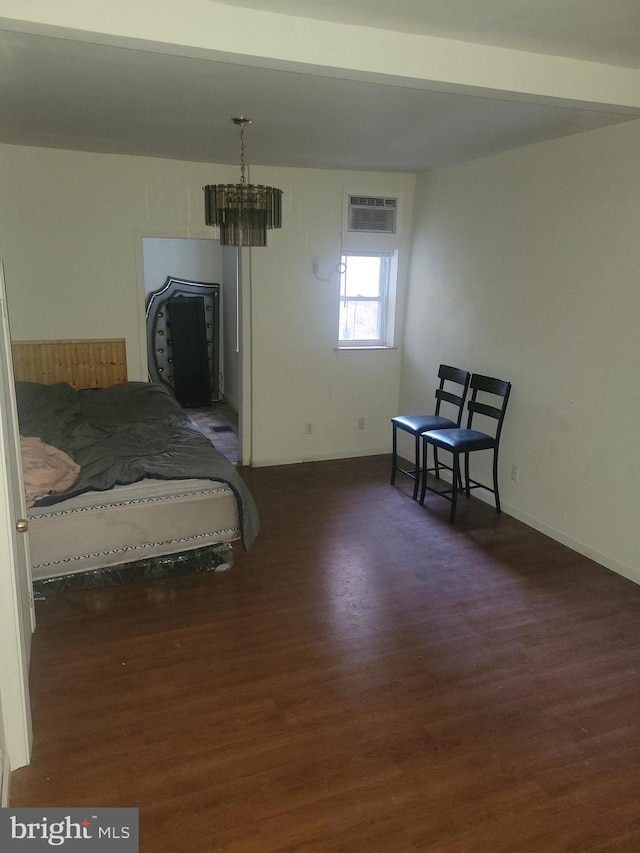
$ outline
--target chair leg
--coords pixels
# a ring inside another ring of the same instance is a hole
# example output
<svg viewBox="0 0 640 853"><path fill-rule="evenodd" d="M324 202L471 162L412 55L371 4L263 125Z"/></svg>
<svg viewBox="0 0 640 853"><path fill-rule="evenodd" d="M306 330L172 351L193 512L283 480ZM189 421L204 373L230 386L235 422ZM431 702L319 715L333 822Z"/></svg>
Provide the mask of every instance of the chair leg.
<svg viewBox="0 0 640 853"><path fill-rule="evenodd" d="M451 507L449 519L450 523L454 521L456 512L457 505L458 485L460 481L460 469L459 454L454 452L453 457L453 473L452 484Z"/></svg>
<svg viewBox="0 0 640 853"><path fill-rule="evenodd" d="M496 509L497 513L501 513L501 509L498 486L498 454L497 449L494 449L493 468L493 474L494 490Z"/></svg>
<svg viewBox="0 0 640 853"><path fill-rule="evenodd" d="M390 484L393 485L395 484L395 480L397 467L397 428L394 422L392 425L392 462L391 477Z"/></svg>
<svg viewBox="0 0 640 853"><path fill-rule="evenodd" d="M416 500L418 496L419 483L421 475L420 452L420 435L416 433L415 437L414 460L414 478L413 500Z"/></svg>
<svg viewBox="0 0 640 853"><path fill-rule="evenodd" d="M465 457L465 463L464 467L465 475L465 487L466 497L470 498L471 494L470 483L470 468L469 464L470 454L466 452ZM462 482L461 487L462 489Z"/></svg>
<svg viewBox="0 0 640 853"><path fill-rule="evenodd" d="M439 478L439 470L438 453L437 449L434 444L433 454L434 458L434 466L435 476L438 480Z"/></svg>
<svg viewBox="0 0 640 853"><path fill-rule="evenodd" d="M426 494L427 472L428 446L426 440L423 443L421 473L420 478L421 486L420 497L419 501L420 505L424 505L425 496Z"/></svg>

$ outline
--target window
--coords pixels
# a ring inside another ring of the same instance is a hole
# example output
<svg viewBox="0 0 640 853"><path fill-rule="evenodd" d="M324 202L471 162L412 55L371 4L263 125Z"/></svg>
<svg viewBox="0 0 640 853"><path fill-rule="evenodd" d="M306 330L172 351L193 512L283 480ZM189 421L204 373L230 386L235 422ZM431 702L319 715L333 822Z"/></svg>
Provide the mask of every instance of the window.
<svg viewBox="0 0 640 853"><path fill-rule="evenodd" d="M339 347L387 346L387 327L391 272L393 252L346 252L341 256L340 279Z"/></svg>

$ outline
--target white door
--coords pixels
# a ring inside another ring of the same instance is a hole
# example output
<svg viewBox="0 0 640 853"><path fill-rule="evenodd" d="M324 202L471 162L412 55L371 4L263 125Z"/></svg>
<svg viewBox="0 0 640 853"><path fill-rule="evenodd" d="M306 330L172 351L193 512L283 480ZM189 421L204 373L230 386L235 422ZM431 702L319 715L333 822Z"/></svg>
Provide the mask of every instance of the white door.
<svg viewBox="0 0 640 853"><path fill-rule="evenodd" d="M0 558L0 738L0 747L14 769L29 763L31 750L31 721L28 682L28 673L32 631L35 626L27 532L23 531L26 512L20 454L15 392L3 265L0 260L0 403Z"/></svg>

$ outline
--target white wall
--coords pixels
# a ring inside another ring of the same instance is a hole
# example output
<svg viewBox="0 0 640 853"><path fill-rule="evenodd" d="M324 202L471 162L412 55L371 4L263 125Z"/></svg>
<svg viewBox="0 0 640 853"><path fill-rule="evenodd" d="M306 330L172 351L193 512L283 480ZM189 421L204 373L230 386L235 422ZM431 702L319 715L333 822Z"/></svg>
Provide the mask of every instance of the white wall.
<svg viewBox="0 0 640 853"><path fill-rule="evenodd" d="M168 276L184 279L201 283L216 283L221 284L223 275L222 269L223 263L222 249L217 240L187 239L143 238L144 275L144 287L146 295L164 286Z"/></svg>
<svg viewBox="0 0 640 853"><path fill-rule="evenodd" d="M317 256L322 274L332 270L339 260L344 188L401 197L399 288L402 305L407 274L414 176L265 168L252 170L251 180L284 189L284 228L269 234L269 247L247 251L250 279L245 275L243 327L252 332L253 348L246 372L254 380L250 403L251 457L254 464L387 452L389 441L389 418L396 412L400 371L399 351L337 354L338 281L335 276L329 284L315 280L311 261ZM144 324L141 237L211 237L213 231L204 225L202 185L237 180L237 168L143 158L0 145L0 255L4 255L13 335L17 339L125 336L130 379L144 379ZM366 431L356 431L357 418L366 417ZM306 422L314 423L313 435L303 433Z"/></svg>
<svg viewBox="0 0 640 853"><path fill-rule="evenodd" d="M236 170L229 167L163 161L155 159L70 152L14 146L0 146L0 169L3 191L0 201L0 248L4 256L13 338L126 337L129 378L144 378L144 308L141 261L142 236L211 237L211 230L203 225L202 187L208 177L231 179Z"/></svg>
<svg viewBox="0 0 640 853"><path fill-rule="evenodd" d="M343 200L343 188L383 195L400 195L398 238L394 241L399 250L399 302L404 307L405 282L408 268L414 177L409 175L362 174L308 170L254 170L252 179L259 183L272 182L286 190L283 230L269 234L269 247L252 253L253 355L253 413L256 424L253 439L253 462L258 465L389 452L389 419L396 413L401 362L399 350L337 352L339 277L331 274L340 261ZM318 258L319 276L330 281L319 281L312 272L313 258ZM357 418L365 417L366 431L357 431ZM304 423L313 423L313 434L304 434Z"/></svg>
<svg viewBox="0 0 640 853"><path fill-rule="evenodd" d="M634 122L533 146L420 176L416 190L415 223L400 408L419 411L433 399L433 378L441 361L513 381L513 391L504 430L501 457L501 494L506 511L640 583L640 530L638 523L640 460L635 448L640 418L640 336L637 329L640 312L640 122ZM510 480L511 464L519 465L519 482Z"/></svg>

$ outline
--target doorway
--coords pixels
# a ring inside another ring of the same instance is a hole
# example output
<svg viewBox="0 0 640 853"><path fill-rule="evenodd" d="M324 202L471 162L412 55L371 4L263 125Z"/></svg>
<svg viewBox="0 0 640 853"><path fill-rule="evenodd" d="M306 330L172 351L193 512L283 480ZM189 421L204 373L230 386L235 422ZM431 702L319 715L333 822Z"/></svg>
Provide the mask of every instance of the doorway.
<svg viewBox="0 0 640 853"><path fill-rule="evenodd" d="M184 408L186 412L195 424L230 461L237 465L241 454L238 424L241 416L241 376L239 312L238 251L232 247L221 247L218 241L203 238L142 237L142 257L145 304L151 294L163 288L170 278L219 286L219 345L215 394L210 406Z"/></svg>

